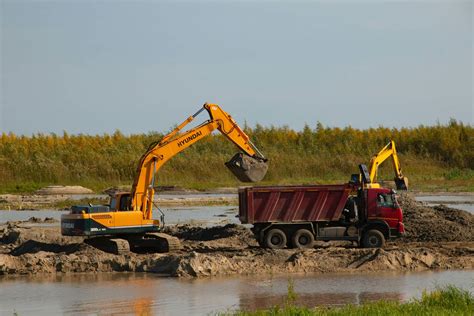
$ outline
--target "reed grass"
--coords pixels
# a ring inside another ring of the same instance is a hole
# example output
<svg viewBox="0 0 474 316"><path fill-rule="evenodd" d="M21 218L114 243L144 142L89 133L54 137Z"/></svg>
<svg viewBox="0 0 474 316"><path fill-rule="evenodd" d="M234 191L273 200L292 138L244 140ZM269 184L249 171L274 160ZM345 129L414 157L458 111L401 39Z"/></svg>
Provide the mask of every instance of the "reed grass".
<svg viewBox="0 0 474 316"><path fill-rule="evenodd" d="M338 183L348 181L351 173L358 173L358 163L368 163L372 155L376 153L392 138L396 142L404 173L410 180L411 187L424 190L455 190L474 191L474 127L453 120L446 124L396 129L381 127L362 130L350 127L342 128L330 128L318 123L314 127L306 126L301 132L285 127L245 127L245 131L269 160L269 171L262 184ZM113 185L130 185L135 175L138 160L151 142L161 139L163 134L153 133L126 136L117 130L114 134L92 135L75 135L37 134L30 136L19 136L12 133L2 134L0 140L0 192L30 192L48 184L83 185L98 191ZM171 159L158 173L158 185L178 185L185 188L202 189L242 185L223 165L238 149L221 135L217 134L204 139ZM393 179L393 174L389 162L381 167L379 179Z"/></svg>

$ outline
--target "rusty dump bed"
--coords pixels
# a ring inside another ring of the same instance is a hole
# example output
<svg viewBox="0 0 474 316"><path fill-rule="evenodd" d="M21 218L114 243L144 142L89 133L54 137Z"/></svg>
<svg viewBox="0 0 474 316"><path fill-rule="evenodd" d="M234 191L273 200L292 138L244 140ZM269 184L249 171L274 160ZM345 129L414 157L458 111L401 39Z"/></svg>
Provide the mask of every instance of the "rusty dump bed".
<svg viewBox="0 0 474 316"><path fill-rule="evenodd" d="M309 221L313 222L318 221L335 221L339 219L348 197L351 190L351 186L347 184L342 185L320 185L298 186L263 186L239 188L239 215L240 221L244 224L264 223L273 222L292 222Z"/></svg>

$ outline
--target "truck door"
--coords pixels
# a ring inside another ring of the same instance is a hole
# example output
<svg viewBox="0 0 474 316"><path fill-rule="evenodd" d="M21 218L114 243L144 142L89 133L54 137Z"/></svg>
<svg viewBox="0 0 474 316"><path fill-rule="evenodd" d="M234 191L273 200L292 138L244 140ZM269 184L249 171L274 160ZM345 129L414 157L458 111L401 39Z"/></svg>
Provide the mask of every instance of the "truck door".
<svg viewBox="0 0 474 316"><path fill-rule="evenodd" d="M380 219L386 221L389 227L394 228L398 227L398 224L401 219L399 217L399 207L396 201L392 192L382 192L378 191L373 193L376 193L376 215L377 219Z"/></svg>

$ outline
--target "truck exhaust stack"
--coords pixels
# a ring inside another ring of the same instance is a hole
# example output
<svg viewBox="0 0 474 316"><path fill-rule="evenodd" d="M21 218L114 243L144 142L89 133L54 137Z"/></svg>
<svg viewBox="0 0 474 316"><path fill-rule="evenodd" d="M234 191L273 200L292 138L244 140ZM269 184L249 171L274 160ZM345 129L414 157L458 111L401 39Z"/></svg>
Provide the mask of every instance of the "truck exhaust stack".
<svg viewBox="0 0 474 316"><path fill-rule="evenodd" d="M225 164L230 171L242 182L258 182L262 180L266 174L268 169L268 165L264 159L251 157L251 156L241 153L237 153L227 162Z"/></svg>

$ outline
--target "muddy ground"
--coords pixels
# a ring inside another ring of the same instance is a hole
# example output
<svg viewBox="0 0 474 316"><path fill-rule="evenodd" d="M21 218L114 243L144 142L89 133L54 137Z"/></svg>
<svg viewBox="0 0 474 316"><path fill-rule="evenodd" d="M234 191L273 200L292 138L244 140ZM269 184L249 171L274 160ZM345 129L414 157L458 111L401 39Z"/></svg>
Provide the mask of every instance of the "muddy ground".
<svg viewBox="0 0 474 316"><path fill-rule="evenodd" d="M15 274L129 271L161 273L165 275L181 277L195 277L240 274L282 273L297 272L346 272L369 271L417 271L431 269L474 269L474 215L442 206L432 208L414 200L408 195L403 195L400 200L405 212L405 221L407 236L387 244L384 249L359 249L348 243L316 243L314 249L306 250L287 249L278 251L259 248L249 229L239 225L230 225L207 228L189 225L168 227L167 232L179 238L183 245L183 250L174 253L162 254L138 254L116 255L105 253L82 242L82 237L61 237L58 223L51 220L44 224L34 219L24 222L9 223L0 227L0 274Z"/></svg>

